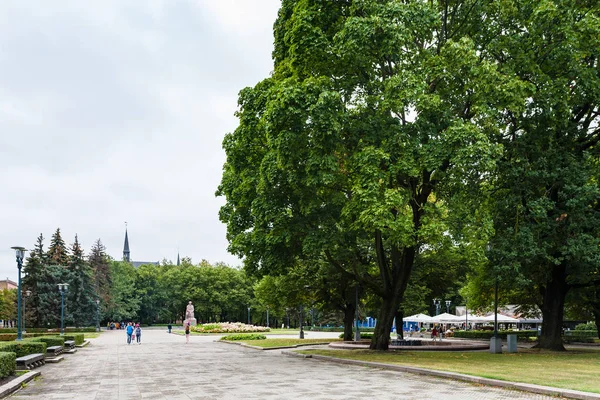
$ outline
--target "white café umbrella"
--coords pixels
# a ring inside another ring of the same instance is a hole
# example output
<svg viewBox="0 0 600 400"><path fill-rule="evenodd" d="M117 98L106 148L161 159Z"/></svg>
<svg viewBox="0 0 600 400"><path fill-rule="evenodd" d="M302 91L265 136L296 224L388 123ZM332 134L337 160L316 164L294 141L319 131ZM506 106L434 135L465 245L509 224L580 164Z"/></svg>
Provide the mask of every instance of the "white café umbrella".
<svg viewBox="0 0 600 400"><path fill-rule="evenodd" d="M497 315L497 319L498 323L518 323L519 321L518 319L503 315L503 314L498 313ZM492 314L487 316L480 319L483 322L494 322L495 318L494 314Z"/></svg>
<svg viewBox="0 0 600 400"><path fill-rule="evenodd" d="M432 317L429 316L421 313L406 317L403 318L403 322L412 322L423 323L427 323L431 322L432 318Z"/></svg>
<svg viewBox="0 0 600 400"><path fill-rule="evenodd" d="M462 317L447 313L444 313L439 315L432 317L430 322L437 323L460 323L464 322L464 318Z"/></svg>

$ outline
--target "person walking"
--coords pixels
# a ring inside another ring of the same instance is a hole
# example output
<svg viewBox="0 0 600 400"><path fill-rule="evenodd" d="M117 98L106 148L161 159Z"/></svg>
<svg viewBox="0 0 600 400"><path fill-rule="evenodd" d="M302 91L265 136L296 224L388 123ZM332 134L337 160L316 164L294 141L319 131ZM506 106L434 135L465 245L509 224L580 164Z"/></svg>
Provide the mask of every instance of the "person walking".
<svg viewBox="0 0 600 400"><path fill-rule="evenodd" d="M136 341L138 345L141 345L141 328L139 324L139 322L136 326L135 331Z"/></svg>
<svg viewBox="0 0 600 400"><path fill-rule="evenodd" d="M185 327L186 344L189 343L190 329L190 322L187 322L186 326Z"/></svg>
<svg viewBox="0 0 600 400"><path fill-rule="evenodd" d="M170 335L172 328L172 326L170 322L167 327L168 328L168 332Z"/></svg>
<svg viewBox="0 0 600 400"><path fill-rule="evenodd" d="M127 326L126 330L127 336L127 343L130 344L131 344L132 338L132 336L134 329L131 323L130 322Z"/></svg>

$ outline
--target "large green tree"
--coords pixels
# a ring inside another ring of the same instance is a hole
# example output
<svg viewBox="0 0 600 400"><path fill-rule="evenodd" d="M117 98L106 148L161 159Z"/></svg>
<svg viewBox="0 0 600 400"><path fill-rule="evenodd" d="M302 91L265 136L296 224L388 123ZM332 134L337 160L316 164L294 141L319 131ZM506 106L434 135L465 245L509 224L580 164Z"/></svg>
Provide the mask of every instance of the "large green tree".
<svg viewBox="0 0 600 400"><path fill-rule="evenodd" d="M525 84L500 73L495 62L488 61L478 43L484 35L485 5L480 2L414 1L335 1L303 0L283 2L275 28L274 73L271 77L240 93L239 127L223 141L228 156L218 194L226 195L227 203L221 210L221 219L227 223L232 252L245 256L245 266L252 272L281 273L291 266L298 253L324 257L340 270L348 272L380 297L381 303L372 349L387 349L393 320L399 310L418 252L446 231L444 210L451 206L452 192L471 182L476 184L491 166L497 149L488 139L498 131L494 121L498 111L521 101Z"/></svg>
<svg viewBox="0 0 600 400"><path fill-rule="evenodd" d="M94 290L101 302L100 306L101 308L101 315L103 315L106 310L106 306L109 302L110 296L111 279L110 272L110 258L106 253L106 249L99 238L92 247L88 256L88 261L93 273Z"/></svg>
<svg viewBox="0 0 600 400"><path fill-rule="evenodd" d="M47 261L49 264L66 266L69 261L69 256L67 248L63 239L60 232L60 228L57 229L51 238L50 245L46 254Z"/></svg>
<svg viewBox="0 0 600 400"><path fill-rule="evenodd" d="M496 233L491 254L492 274L502 277L521 289L522 299L533 301L541 310L543 315L542 334L538 345L544 349L564 350L561 337L565 302L568 291L596 284L600 276L600 197L598 159L600 132L600 4L595 1L551 1L515 0L501 2L502 7L489 17L497 21L491 28L496 31L488 47L502 72L515 75L531 89L524 109L505 113L499 123L505 126L497 140L503 145L504 151L492 188L493 210Z"/></svg>

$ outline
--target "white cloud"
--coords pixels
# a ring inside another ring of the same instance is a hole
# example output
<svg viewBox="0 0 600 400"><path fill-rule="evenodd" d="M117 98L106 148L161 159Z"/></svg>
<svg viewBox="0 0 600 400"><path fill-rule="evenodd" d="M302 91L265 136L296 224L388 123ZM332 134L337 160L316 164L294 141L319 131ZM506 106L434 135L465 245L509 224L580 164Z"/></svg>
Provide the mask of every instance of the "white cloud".
<svg viewBox="0 0 600 400"><path fill-rule="evenodd" d="M27 0L0 3L0 110L0 226L0 277L17 278L12 245L32 246L41 231L48 239L58 226L69 244L77 233L87 251L98 237L102 239L112 256L119 257L122 249L124 221L128 221L133 259L158 260L166 257L174 260L179 246L182 256L236 264L240 262L226 251L225 227L218 221L218 210L224 201L214 197L225 158L221 145L224 134L236 128L237 91L268 76L271 70L272 28L279 5L279 0L199 0L124 2L119 0L42 2Z"/></svg>

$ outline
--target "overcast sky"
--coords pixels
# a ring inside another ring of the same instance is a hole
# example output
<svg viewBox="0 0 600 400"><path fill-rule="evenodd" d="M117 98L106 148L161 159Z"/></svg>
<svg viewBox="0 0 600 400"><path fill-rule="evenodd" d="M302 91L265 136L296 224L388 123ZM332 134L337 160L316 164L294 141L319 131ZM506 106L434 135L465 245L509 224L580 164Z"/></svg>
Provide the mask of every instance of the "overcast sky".
<svg viewBox="0 0 600 400"><path fill-rule="evenodd" d="M199 263L200 259L240 266L241 261L228 253L224 226L218 219L218 211L224 200L215 196L225 158L221 145L224 134L235 129L238 91L267 77L272 69L273 27L280 0L119 0L67 1L11 0L0 2L0 246L0 278L17 279L17 269L11 246L20 245L30 249L41 232L48 240L58 226L69 246L77 233L86 253L99 237L112 257L121 258L126 220L128 225L132 261L176 260L177 251Z"/></svg>

